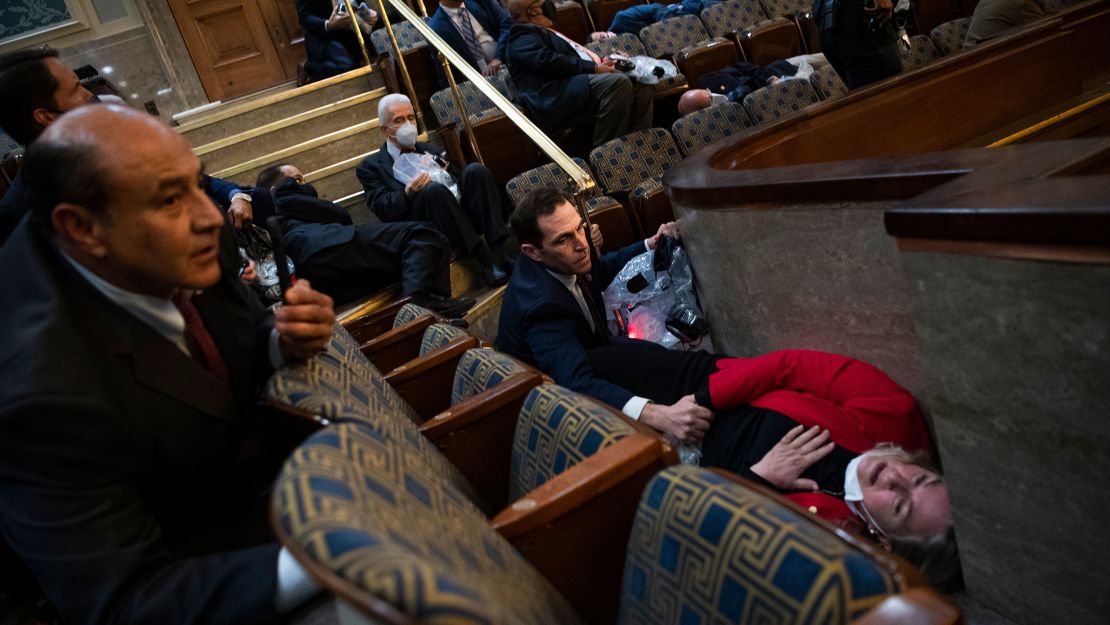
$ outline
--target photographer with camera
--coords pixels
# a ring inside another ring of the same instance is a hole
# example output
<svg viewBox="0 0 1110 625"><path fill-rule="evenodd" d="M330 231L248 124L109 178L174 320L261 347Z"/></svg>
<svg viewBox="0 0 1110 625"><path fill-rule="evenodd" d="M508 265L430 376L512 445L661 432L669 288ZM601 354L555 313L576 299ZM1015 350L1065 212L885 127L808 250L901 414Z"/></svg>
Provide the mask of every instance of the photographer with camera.
<svg viewBox="0 0 1110 625"><path fill-rule="evenodd" d="M892 0L815 0L813 11L821 36L822 51L849 88L854 89L900 73L902 69L898 45L898 29L891 18L893 13Z"/></svg>

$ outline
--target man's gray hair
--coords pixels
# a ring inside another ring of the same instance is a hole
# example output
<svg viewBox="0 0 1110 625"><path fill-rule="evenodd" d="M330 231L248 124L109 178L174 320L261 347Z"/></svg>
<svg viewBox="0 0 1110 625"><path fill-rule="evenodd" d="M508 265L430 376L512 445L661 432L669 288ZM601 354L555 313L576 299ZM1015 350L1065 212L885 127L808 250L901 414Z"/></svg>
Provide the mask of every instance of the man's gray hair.
<svg viewBox="0 0 1110 625"><path fill-rule="evenodd" d="M388 121L388 115L390 107L401 104L411 105L411 99L405 95L397 93L385 95L379 102L378 107L379 126L383 127L387 126Z"/></svg>

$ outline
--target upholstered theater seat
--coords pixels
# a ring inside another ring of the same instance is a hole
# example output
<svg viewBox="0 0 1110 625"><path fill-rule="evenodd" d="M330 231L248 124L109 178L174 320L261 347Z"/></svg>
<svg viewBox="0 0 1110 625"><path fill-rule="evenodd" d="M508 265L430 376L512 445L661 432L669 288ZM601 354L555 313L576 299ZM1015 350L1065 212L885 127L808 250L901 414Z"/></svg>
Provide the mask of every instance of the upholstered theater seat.
<svg viewBox="0 0 1110 625"><path fill-rule="evenodd" d="M970 18L960 18L940 24L931 30L930 36L943 55L953 54L962 50L963 43L970 26Z"/></svg>
<svg viewBox="0 0 1110 625"><path fill-rule="evenodd" d="M514 503L490 522L522 552L591 623L611 623L615 621L623 563L622 550L627 541L640 492L649 479L661 469L677 462L676 452L655 433L590 398L550 383L532 388L521 410L513 442L509 484L509 500Z"/></svg>
<svg viewBox="0 0 1110 625"><path fill-rule="evenodd" d="M810 105L821 101L817 94L807 79L791 79L782 81L755 91L745 97L743 104L753 121L758 124L775 121L788 116Z"/></svg>
<svg viewBox="0 0 1110 625"><path fill-rule="evenodd" d="M404 447L363 424L350 423L331 426L308 438L288 460L273 490L273 516L276 533L292 554L336 595L374 621L388 623L538 625L552 623L578 624L583 622L564 598L503 538L489 526L486 517L455 484Z"/></svg>
<svg viewBox="0 0 1110 625"><path fill-rule="evenodd" d="M905 585L907 574L920 583L909 565L860 540L848 540L822 521L779 497L740 480L697 467L677 466L662 470L644 490L629 543L623 580L619 623L662 625L734 623L846 624L863 616ZM949 605L948 615L956 613Z"/></svg>
<svg viewBox="0 0 1110 625"><path fill-rule="evenodd" d="M603 194L599 187L595 187L585 202L591 222L597 224L603 233L604 241L602 251L614 250L644 238L637 217L630 209L611 197ZM574 194L575 186L569 175L565 173L558 164L549 163L522 173L510 180L506 185L506 190L515 209L530 191L545 188L552 188L561 190L569 195ZM581 159L575 158L575 162L584 169L588 169L588 165Z"/></svg>
<svg viewBox="0 0 1110 625"><path fill-rule="evenodd" d="M638 219L645 236L653 235L661 224L674 219L669 199L663 193L660 183L663 173L683 158L670 134L662 128L651 128L627 134L597 147L590 154L590 163L599 183L607 193L631 207Z"/></svg>
<svg viewBox="0 0 1110 625"><path fill-rule="evenodd" d="M688 156L716 141L732 135L754 125L741 104L733 102L727 102L702 109L678 119L672 127L672 132L683 154Z"/></svg>
<svg viewBox="0 0 1110 625"><path fill-rule="evenodd" d="M837 73L831 64L818 66L808 79L822 99L827 99L840 96L846 94L849 90L846 84Z"/></svg>
<svg viewBox="0 0 1110 625"><path fill-rule="evenodd" d="M899 47L902 62L903 72L911 71L941 58L941 54L932 38L926 35L916 35L909 38L907 42L901 41Z"/></svg>
<svg viewBox="0 0 1110 625"><path fill-rule="evenodd" d="M700 17L712 37L727 37L751 28L771 18L758 1L748 0L728 0L709 6L701 12Z"/></svg>
<svg viewBox="0 0 1110 625"><path fill-rule="evenodd" d="M684 15L657 22L646 27L640 31L639 38L643 43L648 55L657 58L664 58L673 59L676 52L684 48L694 46L701 42L712 38L697 15Z"/></svg>

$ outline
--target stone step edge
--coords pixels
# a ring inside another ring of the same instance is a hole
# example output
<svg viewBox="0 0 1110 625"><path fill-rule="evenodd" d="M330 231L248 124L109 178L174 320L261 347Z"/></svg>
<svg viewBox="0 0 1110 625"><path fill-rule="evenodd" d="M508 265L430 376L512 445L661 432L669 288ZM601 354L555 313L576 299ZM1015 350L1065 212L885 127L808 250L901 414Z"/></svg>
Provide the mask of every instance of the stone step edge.
<svg viewBox="0 0 1110 625"><path fill-rule="evenodd" d="M286 160L293 155L319 147L340 139L372 130L378 127L378 118L354 125L269 153L214 172L210 175L218 178L231 179L237 175L268 163L280 160Z"/></svg>
<svg viewBox="0 0 1110 625"><path fill-rule="evenodd" d="M195 147L193 152L199 156L207 154L236 145L238 143L276 132L283 129L318 118L380 98L387 94L388 90L382 87L322 105L318 107L281 119L271 122Z"/></svg>
<svg viewBox="0 0 1110 625"><path fill-rule="evenodd" d="M197 113L203 117L189 120L179 124L176 129L183 134L195 129L209 125L288 100L309 93L353 80L361 79L374 73L372 66L365 66L349 72L288 90L283 90L243 102L215 103L210 104L211 111L207 110Z"/></svg>

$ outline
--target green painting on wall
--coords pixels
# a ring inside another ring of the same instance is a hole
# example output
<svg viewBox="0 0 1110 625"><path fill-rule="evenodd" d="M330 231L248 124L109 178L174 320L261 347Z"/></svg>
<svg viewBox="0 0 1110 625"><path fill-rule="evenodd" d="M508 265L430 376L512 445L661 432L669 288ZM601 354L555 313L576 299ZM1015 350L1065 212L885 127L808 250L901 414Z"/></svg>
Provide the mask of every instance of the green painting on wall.
<svg viewBox="0 0 1110 625"><path fill-rule="evenodd" d="M0 4L0 41L2 41L71 21L72 17L65 0L2 0Z"/></svg>

